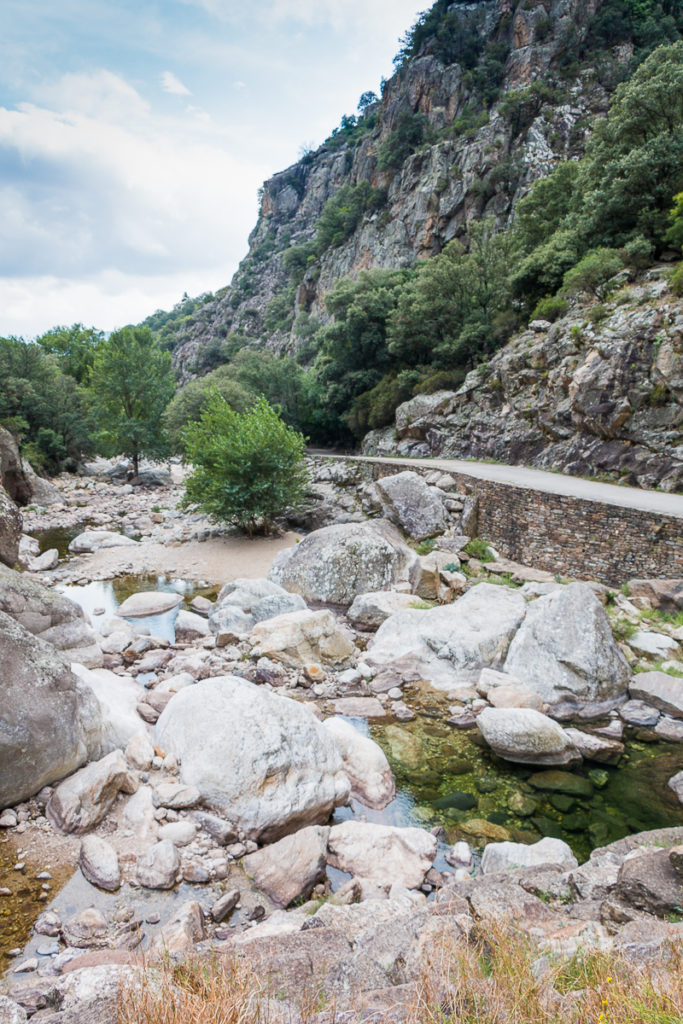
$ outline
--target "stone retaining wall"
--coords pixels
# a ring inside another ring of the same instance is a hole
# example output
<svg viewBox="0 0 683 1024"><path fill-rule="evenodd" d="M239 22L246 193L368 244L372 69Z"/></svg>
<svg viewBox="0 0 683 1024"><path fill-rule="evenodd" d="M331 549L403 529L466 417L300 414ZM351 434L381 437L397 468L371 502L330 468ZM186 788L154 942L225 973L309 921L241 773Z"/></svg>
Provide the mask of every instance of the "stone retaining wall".
<svg viewBox="0 0 683 1024"><path fill-rule="evenodd" d="M558 574L597 580L615 587L634 577L683 578L683 519L525 488L448 471L457 483L459 493L478 496L479 502L479 535L492 543L505 557ZM426 467L348 460L363 468L369 480L411 469L424 477L435 470Z"/></svg>

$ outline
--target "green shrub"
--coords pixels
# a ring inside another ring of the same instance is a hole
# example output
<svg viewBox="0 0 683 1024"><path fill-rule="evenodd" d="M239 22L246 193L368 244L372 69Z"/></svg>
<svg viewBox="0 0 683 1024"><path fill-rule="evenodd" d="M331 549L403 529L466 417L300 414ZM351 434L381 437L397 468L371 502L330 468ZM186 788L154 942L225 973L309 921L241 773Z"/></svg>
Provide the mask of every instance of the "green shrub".
<svg viewBox="0 0 683 1024"><path fill-rule="evenodd" d="M618 250L606 248L598 248L588 252L578 263L564 274L562 292L571 295L581 292L589 292L601 300L606 297L609 283L614 276L623 268L624 262Z"/></svg>
<svg viewBox="0 0 683 1024"><path fill-rule="evenodd" d="M183 506L195 505L220 522L237 525L251 536L258 530L268 533L274 517L300 502L304 497L307 480L304 437L287 425L263 397L247 412L236 413L218 393L214 391L198 422L188 426L183 434L188 459L194 468L186 479Z"/></svg>
<svg viewBox="0 0 683 1024"><path fill-rule="evenodd" d="M378 167L380 171L396 171L403 163L423 142L427 120L425 115L403 111L398 115L396 126L382 143L378 152Z"/></svg>
<svg viewBox="0 0 683 1024"><path fill-rule="evenodd" d="M466 545L465 549L466 553L472 557L477 559L482 562L490 562L494 560L493 556L486 541L481 538L474 538Z"/></svg>
<svg viewBox="0 0 683 1024"><path fill-rule="evenodd" d="M680 297L683 297L683 260L674 270L670 280L670 287L674 294Z"/></svg>
<svg viewBox="0 0 683 1024"><path fill-rule="evenodd" d="M541 299L537 304L531 316L531 320L543 320L553 322L562 317L567 312L569 305L567 301L559 296L552 296L548 295Z"/></svg>

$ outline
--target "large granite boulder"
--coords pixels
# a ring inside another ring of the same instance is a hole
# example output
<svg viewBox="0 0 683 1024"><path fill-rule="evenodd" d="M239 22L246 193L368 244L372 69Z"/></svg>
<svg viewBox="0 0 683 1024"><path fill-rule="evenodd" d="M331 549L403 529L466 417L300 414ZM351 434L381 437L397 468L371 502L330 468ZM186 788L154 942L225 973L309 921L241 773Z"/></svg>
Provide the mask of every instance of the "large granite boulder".
<svg viewBox="0 0 683 1024"><path fill-rule="evenodd" d="M233 675L206 679L175 694L156 723L156 745L179 758L182 782L197 788L205 804L215 809L252 839L271 841L309 824L325 823L333 808L347 801L351 789L338 748L328 732L308 709L295 701L269 692Z"/></svg>
<svg viewBox="0 0 683 1024"><path fill-rule="evenodd" d="M243 862L244 871L253 881L257 889L267 894L277 904L286 907L296 900L308 897L316 884L325 878L327 855L327 842L330 829L325 826L309 826L272 844L246 857Z"/></svg>
<svg viewBox="0 0 683 1024"><path fill-rule="evenodd" d="M438 491L429 487L423 478L413 471L405 471L398 474L378 480L376 486L382 500L386 516L414 539L421 540L443 533L446 526L446 515L443 499Z"/></svg>
<svg viewBox="0 0 683 1024"><path fill-rule="evenodd" d="M505 671L517 676L527 688L535 691L549 705L569 704L578 705L618 701L626 695L630 676L628 665L613 637L608 617L602 605L590 587L581 583L573 583L536 600L529 605L525 620L512 641L505 663Z"/></svg>
<svg viewBox="0 0 683 1024"><path fill-rule="evenodd" d="M130 676L117 674L105 669L90 669L78 664L73 664L73 670L80 680L92 690L100 705L102 720L101 736L97 749L91 751L91 756L102 757L118 748L125 748L132 737L139 733L143 726L136 707L144 698L145 691Z"/></svg>
<svg viewBox="0 0 683 1024"><path fill-rule="evenodd" d="M14 566L17 562L19 555L19 546L22 533L23 520L20 511L0 484L0 561L8 566Z"/></svg>
<svg viewBox="0 0 683 1024"><path fill-rule="evenodd" d="M341 626L333 613L328 610L314 611L306 610L281 615L256 624L250 635L253 657L267 657L295 667L303 664L312 663L345 667L354 655L353 639L349 631Z"/></svg>
<svg viewBox="0 0 683 1024"><path fill-rule="evenodd" d="M275 559L268 578L291 592L300 594L304 599L346 606L350 605L358 594L379 590L390 589L399 582L415 582L419 557L407 546L394 526L383 520L369 522L341 524L323 528L308 535L298 545L280 552Z"/></svg>
<svg viewBox="0 0 683 1024"><path fill-rule="evenodd" d="M50 798L46 810L47 816L59 830L65 833L82 833L99 823L113 804L120 791L132 791L125 760L120 750L115 750L103 758L89 764L61 782Z"/></svg>
<svg viewBox="0 0 683 1024"><path fill-rule="evenodd" d="M483 737L496 754L506 760L518 763L537 765L572 765L580 762L582 758L576 747L559 724L538 711L527 708L484 708L475 720Z"/></svg>
<svg viewBox="0 0 683 1024"><path fill-rule="evenodd" d="M99 745L102 727L100 706L91 690L72 673L65 658L50 645L38 639L11 617L0 611L0 649L2 653L2 670L0 674L0 808L15 804L33 795L46 785L57 781L84 764Z"/></svg>
<svg viewBox="0 0 683 1024"><path fill-rule="evenodd" d="M642 701L675 718L683 719L683 679L672 676L660 671L637 673L630 682L629 691L631 697Z"/></svg>
<svg viewBox="0 0 683 1024"><path fill-rule="evenodd" d="M374 885L388 889L394 884L416 889L423 883L425 874L431 867L437 852L437 839L430 833L420 828L404 828L353 821L347 821L331 827L328 843L328 861L331 865L365 880Z"/></svg>
<svg viewBox="0 0 683 1024"><path fill-rule="evenodd" d="M569 846L563 841L556 838L546 837L536 843L529 845L507 841L487 844L482 858L481 874L492 874L520 868L552 864L557 865L564 870L570 870L579 866Z"/></svg>
<svg viewBox="0 0 683 1024"><path fill-rule="evenodd" d="M0 481L11 499L19 505L25 507L32 499L31 486L24 469L24 465L15 438L7 429L0 427Z"/></svg>
<svg viewBox="0 0 683 1024"><path fill-rule="evenodd" d="M72 601L26 577L0 564L0 610L13 618L31 633L64 652L72 662L77 662L92 668L102 665L102 653L95 633L86 622L82 609Z"/></svg>
<svg viewBox="0 0 683 1024"><path fill-rule="evenodd" d="M214 634L231 633L237 636L246 636L256 623L272 619L288 613L307 610L307 605L300 595L291 593L270 580L259 578L253 579L239 578L223 586L209 615L209 627Z"/></svg>
<svg viewBox="0 0 683 1024"><path fill-rule="evenodd" d="M368 648L368 659L374 666L387 667L400 660L411 659L416 669L435 687L449 689L462 678L463 673L473 673L484 667L499 666L505 659L510 643L527 611L526 603L517 591L500 586L483 583L473 588L452 604L429 610L406 610L391 616L382 624Z"/></svg>

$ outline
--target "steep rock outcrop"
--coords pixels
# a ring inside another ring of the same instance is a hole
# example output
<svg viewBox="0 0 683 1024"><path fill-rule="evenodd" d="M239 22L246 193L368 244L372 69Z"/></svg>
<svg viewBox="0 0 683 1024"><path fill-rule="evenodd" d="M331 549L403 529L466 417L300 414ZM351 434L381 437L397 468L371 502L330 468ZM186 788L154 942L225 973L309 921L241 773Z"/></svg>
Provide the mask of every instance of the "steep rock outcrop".
<svg viewBox="0 0 683 1024"><path fill-rule="evenodd" d="M557 323L534 322L483 366L471 372L459 390L418 396L396 409L395 427L369 434L362 445L364 453L487 459L559 470L578 475L610 474L629 484L672 491L683 491L683 314L680 301L668 288L666 267L648 271L643 281L630 284L624 279L622 289L596 312L594 303L576 302Z"/></svg>
<svg viewBox="0 0 683 1024"><path fill-rule="evenodd" d="M249 252L231 282L177 325L173 357L181 380L211 367L212 352L231 332L258 339L279 353L297 347L297 336L292 327L297 313L309 313L326 321L325 295L340 278L374 267L403 267L441 251L447 242L464 234L469 221L489 214L505 225L518 199L535 179L545 175L560 161L583 154L589 117L605 113L612 84L603 84L594 76L563 80L562 99L538 98L520 118L500 104L507 92L523 90L539 79L553 80L569 34L584 37L599 0L556 0L525 3L512 12L509 0L483 0L464 6L461 14L480 41L481 62L486 44L495 44L502 65L497 98L484 111L472 71L440 57L429 40L383 87L381 99L366 108L354 129L340 127L318 149L264 183L258 222L249 239ZM282 256L290 247L312 240L325 203L345 184L353 186L365 181L387 197L382 206L368 210L345 240L324 250L310 267L292 277ZM380 149L405 114L425 117L424 143L395 166L384 169L379 159ZM287 297L277 317L269 316L268 302L285 293ZM627 66L633 53L625 46L612 59Z"/></svg>

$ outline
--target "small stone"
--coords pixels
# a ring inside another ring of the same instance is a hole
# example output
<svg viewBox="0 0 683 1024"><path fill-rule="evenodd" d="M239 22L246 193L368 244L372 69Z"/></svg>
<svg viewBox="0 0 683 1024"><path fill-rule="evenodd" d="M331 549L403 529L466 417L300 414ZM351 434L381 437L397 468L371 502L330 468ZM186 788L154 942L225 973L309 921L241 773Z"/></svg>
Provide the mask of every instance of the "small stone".
<svg viewBox="0 0 683 1024"><path fill-rule="evenodd" d="M227 892L212 905L210 913L214 922L218 923L222 922L235 907L239 901L240 896L239 891L235 889Z"/></svg>
<svg viewBox="0 0 683 1024"><path fill-rule="evenodd" d="M37 919L34 926L34 931L38 934L53 937L59 935L62 925L61 920L57 914L51 911L45 911Z"/></svg>
<svg viewBox="0 0 683 1024"><path fill-rule="evenodd" d="M18 861L14 866L13 870L18 871L23 871L25 868L25 862L23 861Z"/></svg>
<svg viewBox="0 0 683 1024"><path fill-rule="evenodd" d="M15 827L18 823L18 819L14 809L9 808L0 813L0 828L10 828Z"/></svg>
<svg viewBox="0 0 683 1024"><path fill-rule="evenodd" d="M591 782L597 789L601 789L605 788L609 781L609 774L608 770L595 768L588 771L588 777Z"/></svg>
<svg viewBox="0 0 683 1024"><path fill-rule="evenodd" d="M145 922L151 925L159 924L160 920L160 914L153 912L145 916Z"/></svg>
<svg viewBox="0 0 683 1024"><path fill-rule="evenodd" d="M23 962L13 969L13 974L32 972L38 969L38 962L37 958L30 958Z"/></svg>

